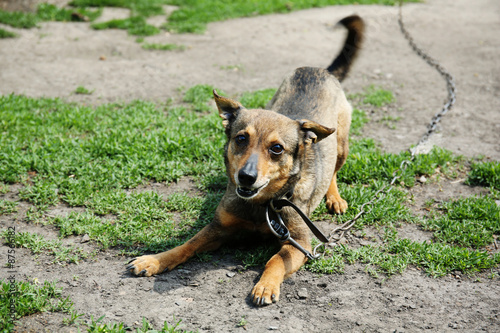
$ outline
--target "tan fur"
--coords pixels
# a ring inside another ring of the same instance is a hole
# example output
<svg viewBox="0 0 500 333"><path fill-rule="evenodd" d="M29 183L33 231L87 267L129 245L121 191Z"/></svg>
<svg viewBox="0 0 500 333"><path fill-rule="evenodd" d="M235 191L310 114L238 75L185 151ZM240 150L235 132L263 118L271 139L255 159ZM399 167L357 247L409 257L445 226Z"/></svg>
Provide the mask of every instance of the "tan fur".
<svg viewBox="0 0 500 333"><path fill-rule="evenodd" d="M135 275L150 276L171 269L184 262L197 253L214 250L241 231L256 231L266 234L271 233L265 221L265 208L272 199L278 199L286 195L308 216L317 206L324 196L330 213L345 213L348 204L340 196L336 180L338 172L345 162L348 152L348 136L351 120L351 108L334 74L338 72L345 76L352 59L344 54L342 60L340 54L328 69L304 67L297 69L286 77L266 109L245 109L239 102L220 96L214 90L214 96L228 140L225 149L226 172L229 180L226 191L215 213L214 220L185 244L165 252L136 258L127 268ZM279 252L269 260L260 279L251 292L252 301L259 306L278 301L280 294L280 286L284 279L299 269L306 261L304 254L290 244L284 243ZM311 250L309 230L298 214L290 208L284 208L281 214L292 238L307 250ZM360 35L364 26L362 20L355 15L341 21L349 30L349 38L357 41L356 48L360 45Z"/></svg>

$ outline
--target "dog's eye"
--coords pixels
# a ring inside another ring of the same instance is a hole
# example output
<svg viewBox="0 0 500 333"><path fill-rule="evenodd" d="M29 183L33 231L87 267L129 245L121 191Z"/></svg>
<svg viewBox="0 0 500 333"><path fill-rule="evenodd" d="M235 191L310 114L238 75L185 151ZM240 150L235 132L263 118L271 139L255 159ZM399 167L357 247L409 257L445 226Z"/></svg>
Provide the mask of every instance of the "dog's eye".
<svg viewBox="0 0 500 333"><path fill-rule="evenodd" d="M238 145L242 145L246 143L247 139L245 135L239 135L235 137L235 141Z"/></svg>
<svg viewBox="0 0 500 333"><path fill-rule="evenodd" d="M282 154L282 153L284 150L283 146L279 144L276 144L274 145L269 149L273 154L278 155Z"/></svg>

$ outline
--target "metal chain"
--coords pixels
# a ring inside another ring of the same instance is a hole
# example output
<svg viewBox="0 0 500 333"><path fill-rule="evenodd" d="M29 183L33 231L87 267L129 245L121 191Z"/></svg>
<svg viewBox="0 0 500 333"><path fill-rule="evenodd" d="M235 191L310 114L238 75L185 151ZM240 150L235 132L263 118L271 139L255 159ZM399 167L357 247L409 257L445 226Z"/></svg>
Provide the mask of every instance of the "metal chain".
<svg viewBox="0 0 500 333"><path fill-rule="evenodd" d="M336 246L338 241L343 237L345 233L351 229L362 215L371 212L373 206L388 194L392 190L393 186L398 179L402 177L408 166L414 160L420 146L424 144L436 130L437 126L441 119L452 107L456 100L456 88L454 78L439 62L431 57L416 45L413 38L406 29L402 17L402 0L399 0L399 10L398 21L401 31L414 51L433 68L436 69L445 80L447 85L448 99L439 112L435 114L428 125L427 130L423 135L415 147L409 149L410 155L408 159L402 161L399 168L393 172L393 177L390 183L378 190L370 200L361 205L360 209L355 217L336 228L329 234L328 243L321 243L315 246L313 250L313 256L318 256L318 249L322 246L327 246L331 247Z"/></svg>

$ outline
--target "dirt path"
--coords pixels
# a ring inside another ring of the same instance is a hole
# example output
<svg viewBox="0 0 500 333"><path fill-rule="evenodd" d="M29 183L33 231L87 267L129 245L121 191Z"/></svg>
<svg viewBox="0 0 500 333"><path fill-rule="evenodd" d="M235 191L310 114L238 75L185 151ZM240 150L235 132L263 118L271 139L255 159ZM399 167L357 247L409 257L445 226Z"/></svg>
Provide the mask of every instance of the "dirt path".
<svg viewBox="0 0 500 333"><path fill-rule="evenodd" d="M42 23L40 29L18 31L20 38L0 40L0 94L23 93L30 96L51 96L89 104L140 99L159 101L179 95L178 88L204 83L214 85L229 94L278 86L283 76L296 66L326 66L342 44L343 31L331 29L337 20L354 12L360 14L368 24L365 48L344 86L351 94L373 84L396 92L396 107L370 117L374 120L366 125L364 135L374 138L389 152L398 152L417 142L431 117L439 110L446 96L445 82L411 51L398 28L396 7L364 6L345 6L308 10L286 14L241 19L211 24L204 35L161 35L148 38L148 42L183 44L188 48L182 52L146 51L123 31L94 31L85 23ZM124 260L111 251L99 255L98 260L64 267L46 265L50 258L33 259L28 251L19 250L20 273L41 280L59 280L65 294L71 297L78 312L114 320L132 324L144 316L158 325L165 321L174 322L173 316L183 320L181 327L202 332L259 332L274 330L279 332L392 331L499 331L500 283L486 278L469 279L458 274L435 280L412 268L388 280L371 278L359 265L347 267L344 275L317 276L301 270L284 284L280 304L258 309L250 305L248 295L261 270L250 270L234 274L238 261L222 254L215 264L190 262L172 273L150 278L134 278L123 272ZM439 132L431 138L432 143L469 157L481 155L500 161L500 3L496 0L430 0L425 3L404 5L404 16L408 28L418 43L455 75L458 89L457 104L440 126ZM19 330L36 332L77 331L74 327L61 327L62 314L41 314L24 319ZM435 194L445 198L468 194L478 190L445 182L438 187L413 188L418 203ZM15 220L26 213L23 205L16 216L0 217L2 224L18 226L23 231L37 230L54 238L56 232L50 228L34 227ZM81 85L95 92L91 95L74 95L74 90ZM392 129L381 119L385 117L399 118ZM107 10L105 16L124 15L123 11ZM299 299L297 292L306 287L307 298ZM248 324L244 327L237 327L243 317ZM6 251L3 245L0 256L3 263ZM196 281L197 287L190 286L190 281ZM16 189L8 195L17 196Z"/></svg>

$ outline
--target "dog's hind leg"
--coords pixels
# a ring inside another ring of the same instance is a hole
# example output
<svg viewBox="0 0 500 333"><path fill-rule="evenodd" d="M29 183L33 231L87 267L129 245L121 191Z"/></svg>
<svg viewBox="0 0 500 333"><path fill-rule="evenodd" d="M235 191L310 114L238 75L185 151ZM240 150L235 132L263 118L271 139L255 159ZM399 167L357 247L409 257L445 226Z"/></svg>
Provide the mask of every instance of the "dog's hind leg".
<svg viewBox="0 0 500 333"><path fill-rule="evenodd" d="M330 213L334 213L341 214L346 212L348 205L346 201L342 199L338 191L337 182L336 177L337 179L337 171L335 171L326 196L326 205Z"/></svg>
<svg viewBox="0 0 500 333"><path fill-rule="evenodd" d="M348 205L346 201L342 199L338 191L337 180L337 174L346 161L349 149L348 135L351 121L351 116L350 107L339 113L339 125L337 131L337 157L335 169L329 188L326 194L326 205L330 213L334 213L341 214L346 212Z"/></svg>

